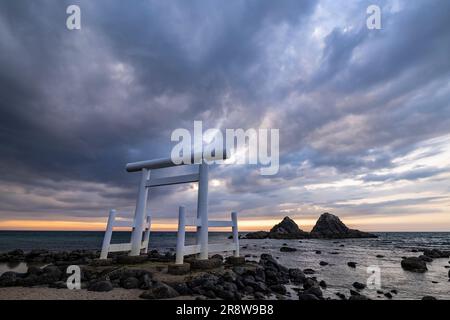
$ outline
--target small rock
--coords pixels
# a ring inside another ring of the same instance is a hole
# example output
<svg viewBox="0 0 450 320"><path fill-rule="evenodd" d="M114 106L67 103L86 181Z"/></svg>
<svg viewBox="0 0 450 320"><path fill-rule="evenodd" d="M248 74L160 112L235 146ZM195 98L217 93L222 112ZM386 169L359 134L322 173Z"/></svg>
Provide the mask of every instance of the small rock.
<svg viewBox="0 0 450 320"><path fill-rule="evenodd" d="M419 258L415 257L410 257L402 260L401 263L402 268L405 270L413 272L422 273L428 270L425 262Z"/></svg>
<svg viewBox="0 0 450 320"><path fill-rule="evenodd" d="M299 294L298 298L300 299L298 300L305 301L315 301L320 299L315 295L313 294L309 294L301 293L303 294Z"/></svg>
<svg viewBox="0 0 450 320"><path fill-rule="evenodd" d="M324 289L328 288L327 287L327 285L325 281L323 280L322 279L319 283L319 286Z"/></svg>
<svg viewBox="0 0 450 320"><path fill-rule="evenodd" d="M359 290L363 290L366 286L365 284L358 282L354 282L353 285L353 287Z"/></svg>
<svg viewBox="0 0 450 320"><path fill-rule="evenodd" d="M352 268L356 268L356 264L358 263L355 262L348 262L347 265Z"/></svg>
<svg viewBox="0 0 450 320"><path fill-rule="evenodd" d="M174 298L179 296L178 292L174 289L166 284L162 283L158 283L152 288L151 288L140 295L140 298L153 300L154 299L165 299Z"/></svg>
<svg viewBox="0 0 450 320"><path fill-rule="evenodd" d="M276 284L278 285L273 285L269 287L270 290L276 293L282 294L282 295L286 294L287 291L285 286L281 284Z"/></svg>
<svg viewBox="0 0 450 320"><path fill-rule="evenodd" d="M396 289L392 289L390 292L394 294L398 294L398 291Z"/></svg>
<svg viewBox="0 0 450 320"><path fill-rule="evenodd" d="M305 270L304 268L303 273L308 275L315 274L315 270L308 268L306 269Z"/></svg>
<svg viewBox="0 0 450 320"><path fill-rule="evenodd" d="M354 296L360 295L360 293L351 289L350 290L350 295L352 296L356 295Z"/></svg>
<svg viewBox="0 0 450 320"><path fill-rule="evenodd" d="M292 281L294 283L298 284L302 283L306 280L306 276L305 275L300 269L289 269L289 277Z"/></svg>
<svg viewBox="0 0 450 320"><path fill-rule="evenodd" d="M337 296L342 300L345 300L346 298L346 296L344 294L337 292L336 295Z"/></svg>
<svg viewBox="0 0 450 320"><path fill-rule="evenodd" d="M4 273L0 276L0 287L11 287L15 285L17 281L18 275L16 272L9 271Z"/></svg>
<svg viewBox="0 0 450 320"><path fill-rule="evenodd" d="M316 296L316 297L320 299L320 297L321 299L323 294L319 287L312 287L308 289L304 291L303 290L303 294L312 294Z"/></svg>
<svg viewBox="0 0 450 320"><path fill-rule="evenodd" d="M113 286L111 282L109 281L99 281L93 283L88 287L88 291L103 292L107 292L113 290Z"/></svg>
<svg viewBox="0 0 450 320"><path fill-rule="evenodd" d="M388 292L389 293L384 293L384 296L389 299L392 299L393 298L392 294Z"/></svg>
<svg viewBox="0 0 450 320"><path fill-rule="evenodd" d="M122 281L121 282L121 286L125 289L135 289L139 287L139 281L137 278L133 277L128 277L130 278L127 278Z"/></svg>
<svg viewBox="0 0 450 320"><path fill-rule="evenodd" d="M382 255L376 255L376 258L383 258L386 256Z"/></svg>
<svg viewBox="0 0 450 320"><path fill-rule="evenodd" d="M215 255L211 256L211 259L217 259L221 261L225 260L224 259L224 257L222 255L218 254L213 254Z"/></svg>
<svg viewBox="0 0 450 320"><path fill-rule="evenodd" d="M315 252L316 254L320 254L323 253L319 250L316 250Z"/></svg>
<svg viewBox="0 0 450 320"><path fill-rule="evenodd" d="M296 250L298 249L294 248L284 246L280 248L280 251L283 252L293 252L298 251Z"/></svg>
<svg viewBox="0 0 450 320"><path fill-rule="evenodd" d="M316 280L311 278L307 278L307 280L306 278L303 284L303 288L306 290L312 287L317 287L318 285L317 281Z"/></svg>
<svg viewBox="0 0 450 320"><path fill-rule="evenodd" d="M324 261L320 261L319 264L321 266L326 266L330 263L328 263Z"/></svg>
<svg viewBox="0 0 450 320"><path fill-rule="evenodd" d="M420 300L425 300L423 301L430 300L436 300L438 299L432 296L425 296Z"/></svg>

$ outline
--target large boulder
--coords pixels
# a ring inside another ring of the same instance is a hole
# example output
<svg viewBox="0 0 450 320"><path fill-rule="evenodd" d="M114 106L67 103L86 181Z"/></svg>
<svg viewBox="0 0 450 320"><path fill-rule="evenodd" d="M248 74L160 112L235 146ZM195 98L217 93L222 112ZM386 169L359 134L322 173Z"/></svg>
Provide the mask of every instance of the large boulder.
<svg viewBox="0 0 450 320"><path fill-rule="evenodd" d="M311 232L311 236L314 238L325 239L332 239L355 238L376 238L377 236L369 233L363 232L358 230L350 229L336 216L329 213L324 213L319 218Z"/></svg>
<svg viewBox="0 0 450 320"><path fill-rule="evenodd" d="M410 257L402 260L401 263L402 268L405 270L413 272L422 273L428 270L425 261L417 257Z"/></svg>
<svg viewBox="0 0 450 320"><path fill-rule="evenodd" d="M18 278L18 273L10 271L3 273L0 277L0 287L10 287L15 286Z"/></svg>
<svg viewBox="0 0 450 320"><path fill-rule="evenodd" d="M297 224L293 220L286 216L283 220L272 228L269 233L269 238L278 239L303 239L308 237L308 233L300 229Z"/></svg>

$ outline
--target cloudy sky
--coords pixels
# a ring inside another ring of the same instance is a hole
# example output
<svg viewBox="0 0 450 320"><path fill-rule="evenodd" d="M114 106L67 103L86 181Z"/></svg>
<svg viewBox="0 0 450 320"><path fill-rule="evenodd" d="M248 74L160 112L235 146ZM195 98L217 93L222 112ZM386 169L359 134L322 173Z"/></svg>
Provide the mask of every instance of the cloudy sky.
<svg viewBox="0 0 450 320"><path fill-rule="evenodd" d="M125 173L126 162L169 156L173 144L169 137L175 128L193 129L193 120L202 120L205 128L280 128L280 170L277 176L262 177L257 166L216 166L211 169L210 215L219 218L227 217L231 210L239 210L242 230L266 229L284 216L292 216L304 230L309 230L319 215L326 211L337 214L349 225L367 230L450 230L450 0L337 1L327 0L143 1L96 0L92 1L29 0L0 2L0 229L102 229L110 207L132 214L140 174ZM175 229L178 205L187 205L189 215L195 213L195 186L184 185L151 190L149 203L157 229ZM71 4L80 5L82 15L82 30L69 31L66 27L66 7ZM366 8L373 3L382 8L382 30L368 30L366 26Z"/></svg>

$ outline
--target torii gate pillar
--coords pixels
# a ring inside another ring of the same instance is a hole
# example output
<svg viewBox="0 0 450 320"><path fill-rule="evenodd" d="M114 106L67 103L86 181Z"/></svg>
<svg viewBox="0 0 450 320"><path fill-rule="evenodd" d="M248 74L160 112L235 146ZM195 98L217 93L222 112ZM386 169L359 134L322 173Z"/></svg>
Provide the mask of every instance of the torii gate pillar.
<svg viewBox="0 0 450 320"><path fill-rule="evenodd" d="M202 162L199 167L199 177L198 192L197 215L197 219L202 222L197 227L197 244L201 246L199 257L200 260L204 260L208 259L208 195L208 165L204 162Z"/></svg>

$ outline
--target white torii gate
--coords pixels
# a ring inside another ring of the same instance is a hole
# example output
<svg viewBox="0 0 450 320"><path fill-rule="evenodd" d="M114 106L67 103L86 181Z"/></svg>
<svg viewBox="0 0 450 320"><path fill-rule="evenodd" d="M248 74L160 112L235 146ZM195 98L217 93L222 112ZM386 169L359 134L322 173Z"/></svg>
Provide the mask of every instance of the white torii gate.
<svg viewBox="0 0 450 320"><path fill-rule="evenodd" d="M126 165L127 172L137 172L141 171L141 177L134 218L133 221L120 220L116 220L116 210L111 210L110 212L102 247L100 259L106 259L109 252L114 252L129 251L131 256L139 256L142 250L146 253L148 249L151 224L151 217L150 213L146 214L149 188L161 186L198 182L198 191L197 218L191 223L186 223L184 207L180 207L178 232L177 241L177 264L183 263L183 258L185 255L199 253L198 259L208 259L208 252L233 251L235 256L239 256L239 245L238 236L237 213L233 212L231 221L208 221L208 165L204 160L222 160L227 158L226 150L219 159L213 157L205 158L201 155L191 155L192 164L195 159L200 159L201 163L197 164L199 168L197 173L180 175L153 179L150 176L150 171L165 168L173 167L186 164L176 164L169 158L130 163ZM232 227L233 231L233 243L226 245L208 245L208 227ZM131 243L111 244L111 238L114 227L132 227ZM184 229L186 225L191 226L196 226L196 236L197 244L193 246L184 246L185 231Z"/></svg>

